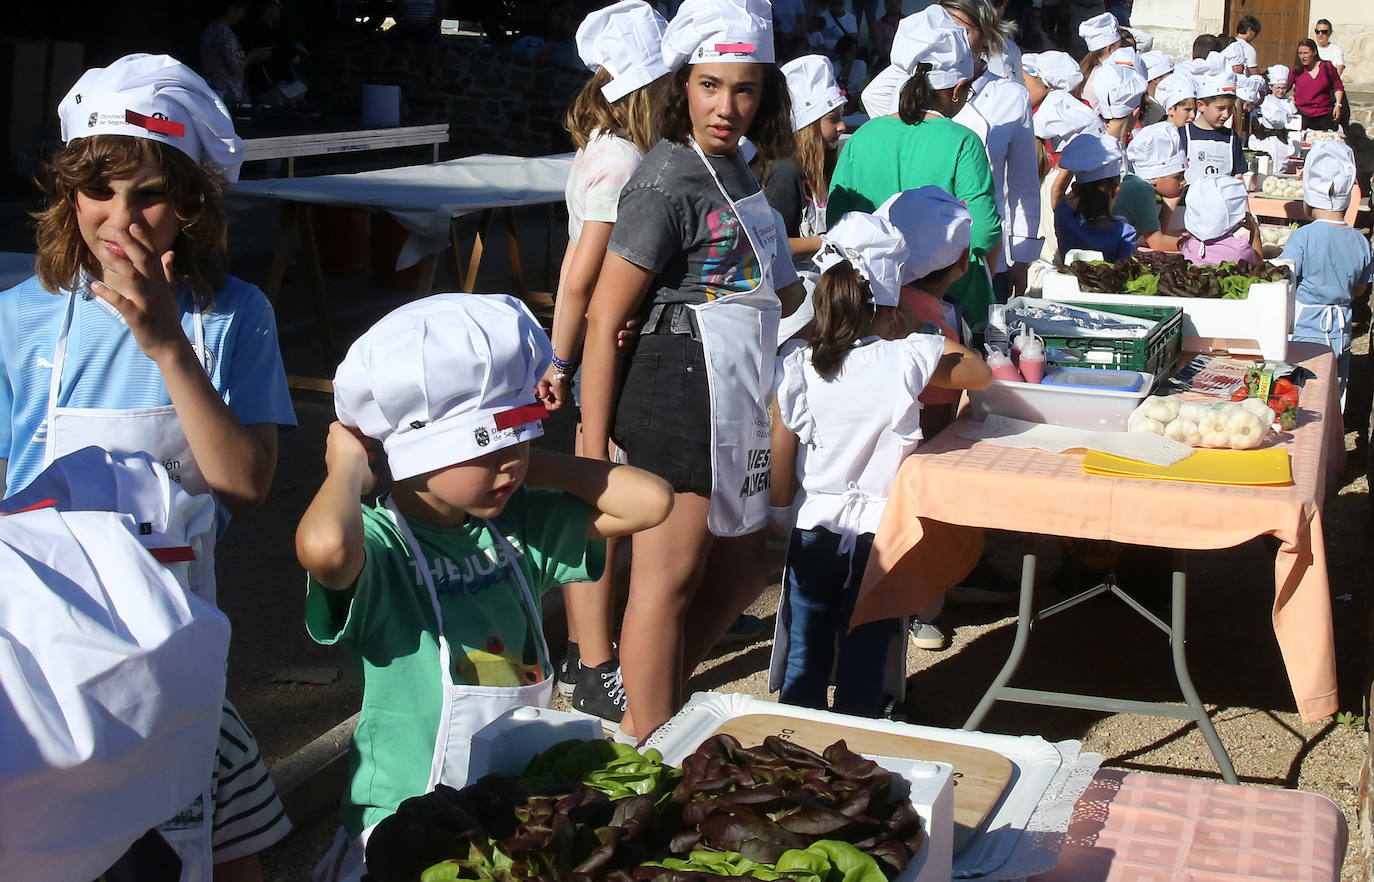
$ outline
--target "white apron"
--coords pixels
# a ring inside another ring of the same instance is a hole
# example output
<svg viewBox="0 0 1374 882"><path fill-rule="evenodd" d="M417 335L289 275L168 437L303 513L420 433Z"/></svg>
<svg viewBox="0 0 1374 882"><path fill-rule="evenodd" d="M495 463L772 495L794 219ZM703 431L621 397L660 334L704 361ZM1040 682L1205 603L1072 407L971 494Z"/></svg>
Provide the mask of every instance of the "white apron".
<svg viewBox="0 0 1374 882"><path fill-rule="evenodd" d="M744 536L763 528L766 522L771 454L768 407L771 398L776 341L781 308L772 283L772 264L779 241L774 213L762 191L735 202L700 148L693 140L692 145L744 229L761 269L761 283L750 291L727 295L706 303L691 305L704 349L711 414L712 491L708 511L708 530L717 537Z"/></svg>
<svg viewBox="0 0 1374 882"><path fill-rule="evenodd" d="M119 453L146 452L166 468L171 478L192 494L210 493L210 489L195 460L173 405L146 408L110 409L61 407L57 404L70 331L78 293L70 294L54 352L45 426L45 467L58 457L91 446ZM197 306L193 316L196 354L203 368L208 368L201 309Z"/></svg>
<svg viewBox="0 0 1374 882"><path fill-rule="evenodd" d="M1187 138L1186 150L1188 162L1185 168L1185 179L1190 186L1208 175L1229 175L1232 169L1233 153L1230 141L1203 140L1195 138Z"/></svg>
<svg viewBox="0 0 1374 882"><path fill-rule="evenodd" d="M440 783L456 788L467 786L472 735L510 709L528 706L551 707L553 677L547 676L538 683L516 687L492 687L461 685L453 682L450 646L444 634L443 617L432 575L425 565L417 567L422 574L436 621L443 703L425 792L430 792ZM365 844L372 831L371 826L350 842L342 828L337 833L330 850L316 867L312 875L313 882L353 882L363 875ZM541 671L549 668L549 653L542 629L542 617L517 558L517 553L503 533L489 520L483 520L496 542L495 553L505 556L520 587L539 645ZM385 503L388 512L407 542L416 561L423 562L425 558L421 547L404 517L389 498Z"/></svg>

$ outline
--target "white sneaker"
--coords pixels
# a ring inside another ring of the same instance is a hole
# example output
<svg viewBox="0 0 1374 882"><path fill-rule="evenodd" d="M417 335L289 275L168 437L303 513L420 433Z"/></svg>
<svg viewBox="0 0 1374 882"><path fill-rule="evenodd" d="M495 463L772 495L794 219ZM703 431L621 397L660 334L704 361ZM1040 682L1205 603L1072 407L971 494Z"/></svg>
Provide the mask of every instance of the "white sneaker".
<svg viewBox="0 0 1374 882"><path fill-rule="evenodd" d="M937 651L945 648L946 638L942 631L933 623L914 618L909 625L909 634L911 645L916 648L926 650Z"/></svg>

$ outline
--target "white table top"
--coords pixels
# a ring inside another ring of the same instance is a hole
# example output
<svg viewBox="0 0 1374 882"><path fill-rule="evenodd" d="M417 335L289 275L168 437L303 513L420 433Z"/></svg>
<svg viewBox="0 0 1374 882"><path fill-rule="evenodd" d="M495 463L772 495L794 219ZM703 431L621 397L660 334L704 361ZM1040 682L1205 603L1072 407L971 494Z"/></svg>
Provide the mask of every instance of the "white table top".
<svg viewBox="0 0 1374 882"><path fill-rule="evenodd" d="M572 163L572 154L531 158L484 154L445 162L355 173L236 182L226 193L231 208L272 200L387 211L412 233L402 251L397 267L407 266L448 246L450 220L487 209L562 202Z"/></svg>

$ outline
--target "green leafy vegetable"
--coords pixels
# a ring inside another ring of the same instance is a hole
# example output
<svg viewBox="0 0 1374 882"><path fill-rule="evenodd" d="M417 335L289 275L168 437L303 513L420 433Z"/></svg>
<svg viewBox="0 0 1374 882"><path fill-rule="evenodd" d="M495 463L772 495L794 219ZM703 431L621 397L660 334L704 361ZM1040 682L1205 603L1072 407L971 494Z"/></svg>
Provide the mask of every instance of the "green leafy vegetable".
<svg viewBox="0 0 1374 882"><path fill-rule="evenodd" d="M1088 292L1211 298L1246 299L1251 283L1287 280L1292 276L1288 267L1266 263L1257 264L1244 261L1211 266L1189 264L1180 254L1164 252L1139 252L1134 256L1111 263L1097 261L1072 263L1065 269L1079 280L1080 287Z"/></svg>

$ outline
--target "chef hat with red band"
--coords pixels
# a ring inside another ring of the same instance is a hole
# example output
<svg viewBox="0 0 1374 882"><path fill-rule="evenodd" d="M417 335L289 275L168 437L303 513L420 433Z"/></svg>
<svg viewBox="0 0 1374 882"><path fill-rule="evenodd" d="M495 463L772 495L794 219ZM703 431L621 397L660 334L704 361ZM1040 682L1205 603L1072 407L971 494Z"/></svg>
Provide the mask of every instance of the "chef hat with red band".
<svg viewBox="0 0 1374 882"><path fill-rule="evenodd" d="M399 307L372 326L350 348L334 379L336 413L340 421L383 443L394 479L402 479L458 464L542 435L543 406L536 400L535 388L553 358L549 339L522 301L505 294L436 294Z"/></svg>
<svg viewBox="0 0 1374 882"><path fill-rule="evenodd" d="M113 134L155 140L176 148L197 163L215 169L230 183L236 181L244 158L244 143L234 132L233 121L224 103L196 72L167 55L132 54L118 59L108 67L88 69L60 102L58 110L63 141L69 143L88 136Z"/></svg>
<svg viewBox="0 0 1374 882"><path fill-rule="evenodd" d="M770 64L775 62L771 6L767 0L685 0L667 26L662 40L663 60L670 69L677 70L684 64L723 62L749 62Z"/></svg>

